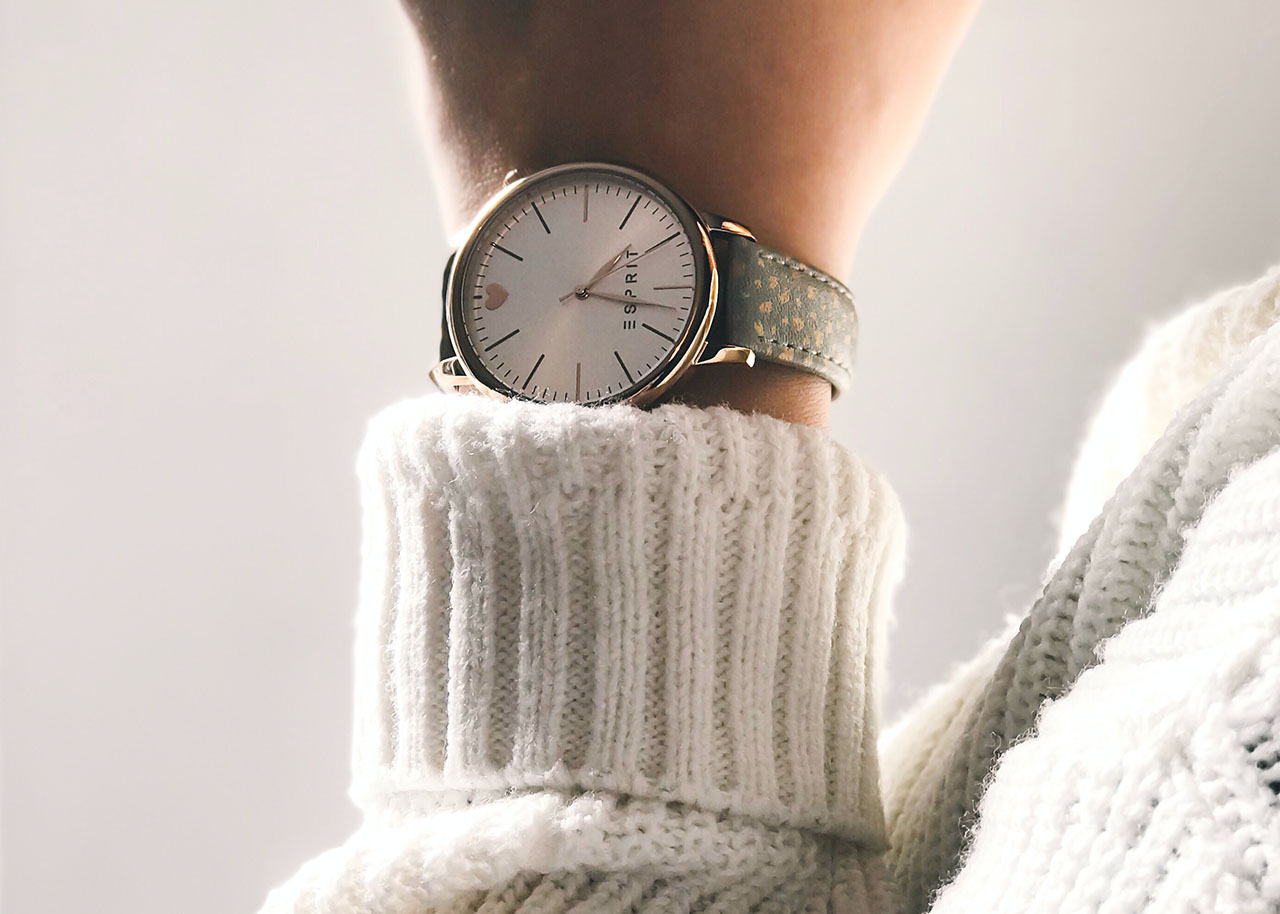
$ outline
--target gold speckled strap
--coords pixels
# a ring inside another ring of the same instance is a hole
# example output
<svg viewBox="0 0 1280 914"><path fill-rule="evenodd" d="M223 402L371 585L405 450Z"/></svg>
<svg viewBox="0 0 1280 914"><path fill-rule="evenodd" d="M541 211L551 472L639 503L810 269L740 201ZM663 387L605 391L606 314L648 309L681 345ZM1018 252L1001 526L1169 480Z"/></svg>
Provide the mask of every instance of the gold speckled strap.
<svg viewBox="0 0 1280 914"><path fill-rule="evenodd" d="M717 239L714 244L721 285L713 344L740 346L753 350L759 358L812 371L829 381L837 395L850 385L857 340L857 317L852 293L840 282L822 272L769 249L748 238L734 235Z"/></svg>

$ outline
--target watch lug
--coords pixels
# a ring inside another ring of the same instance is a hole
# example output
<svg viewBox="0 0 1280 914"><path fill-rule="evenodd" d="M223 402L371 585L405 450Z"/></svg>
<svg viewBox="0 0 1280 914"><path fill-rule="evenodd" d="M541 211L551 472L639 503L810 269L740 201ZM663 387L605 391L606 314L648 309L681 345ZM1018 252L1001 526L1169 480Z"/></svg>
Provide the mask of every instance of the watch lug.
<svg viewBox="0 0 1280 914"><path fill-rule="evenodd" d="M457 357L451 357L439 361L429 372L430 378L442 391L447 392L461 388L475 386L474 381L465 374Z"/></svg>
<svg viewBox="0 0 1280 914"><path fill-rule="evenodd" d="M733 235L744 237L754 242L757 240L752 231L747 227L737 222L712 213L703 213L702 217L710 234Z"/></svg>
<svg viewBox="0 0 1280 914"><path fill-rule="evenodd" d="M716 364L744 364L750 367L754 366L756 358L755 352L749 348L734 346L727 346L719 349L713 356L696 361L694 365L701 366Z"/></svg>

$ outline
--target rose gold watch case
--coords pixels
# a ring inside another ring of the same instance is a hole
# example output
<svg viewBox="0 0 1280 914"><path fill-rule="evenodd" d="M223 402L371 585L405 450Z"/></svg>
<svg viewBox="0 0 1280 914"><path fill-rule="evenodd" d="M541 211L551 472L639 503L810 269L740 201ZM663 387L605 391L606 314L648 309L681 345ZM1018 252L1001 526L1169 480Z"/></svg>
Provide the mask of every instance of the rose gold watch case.
<svg viewBox="0 0 1280 914"><path fill-rule="evenodd" d="M449 268L445 300L447 330L455 357L444 359L431 370L431 377L442 390L454 390L470 387L497 399L532 399L502 383L486 371L461 329L461 315L466 300L462 285L482 232L506 203L540 182L561 178L574 171L614 175L638 183L672 208L691 240L696 263L694 308L673 349L647 376L617 395L589 402L593 405L622 402L645 406L663 395L702 357L716 313L719 279L711 238L717 231L752 236L749 231L737 223L697 213L683 198L661 182L641 172L615 164L590 162L556 166L510 182L489 200L472 223ZM728 347L713 354L701 364L729 362L754 363L754 352L738 347Z"/></svg>

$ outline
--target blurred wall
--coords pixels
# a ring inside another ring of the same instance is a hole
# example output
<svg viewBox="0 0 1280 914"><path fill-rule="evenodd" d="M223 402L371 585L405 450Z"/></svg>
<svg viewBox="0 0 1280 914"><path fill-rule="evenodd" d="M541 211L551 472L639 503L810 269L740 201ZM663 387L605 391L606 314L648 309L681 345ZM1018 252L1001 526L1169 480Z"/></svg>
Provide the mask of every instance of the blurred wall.
<svg viewBox="0 0 1280 914"><path fill-rule="evenodd" d="M358 519L352 464L366 418L383 404L428 389L444 246L414 129L399 13L390 2L7 0L0 8L0 364L3 375L3 910L220 914L251 909L308 856L341 840L357 820L344 795L349 735L350 621L356 592ZM1251 278L1280 256L1280 11L1272 0L1136 0L1123 4L990 0L958 58L920 145L868 231L855 264L864 330L858 389L837 404L835 433L893 479L912 523L908 577L899 597L888 704L894 713L1030 599L1052 549L1053 521L1078 431L1109 376L1152 321L1224 284Z"/></svg>

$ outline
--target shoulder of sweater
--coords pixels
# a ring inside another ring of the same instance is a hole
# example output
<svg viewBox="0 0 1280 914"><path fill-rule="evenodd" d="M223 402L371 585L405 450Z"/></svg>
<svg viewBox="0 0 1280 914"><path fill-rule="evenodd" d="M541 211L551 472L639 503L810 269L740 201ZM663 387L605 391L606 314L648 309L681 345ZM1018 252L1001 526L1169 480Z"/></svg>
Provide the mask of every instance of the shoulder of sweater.
<svg viewBox="0 0 1280 914"><path fill-rule="evenodd" d="M1034 731L1003 755L986 785L971 846L955 879L938 894L932 914L978 910L1032 912L1092 909L1086 899L1105 899L1119 909L1175 907L1190 910L1277 910L1280 886L1269 874L1280 859L1280 823L1275 815L1280 783L1280 448L1239 469L1205 508L1175 568L1156 596L1153 611L1123 627L1105 646L1101 662L1083 673L1069 692L1043 709Z"/></svg>
<svg viewBox="0 0 1280 914"><path fill-rule="evenodd" d="M1152 354L1177 351L1176 336L1213 336L1206 328L1219 327L1218 338L1232 341L1213 347L1196 338L1184 341L1187 352L1218 351L1217 359L1198 359L1199 369L1216 360L1218 369L1202 388L1182 394L1189 402L1145 407L1172 413L1165 430L1106 493L1088 528L1052 567L1043 592L1015 632L993 644L894 729L889 748L896 767L886 766L888 819L894 844L890 862L911 906L918 909L961 858L971 830L979 834L984 826L975 808L1008 747L1034 737L1040 713L1048 703L1072 691L1082 673L1097 666L1104 645L1124 627L1152 614L1157 596L1169 585L1189 537L1208 516L1206 530L1227 529L1235 514L1217 506L1251 501L1251 467L1267 462L1280 439L1280 329L1274 328L1280 271L1274 271L1258 283L1224 294L1166 326L1123 374L1122 391L1107 399L1111 407L1132 400L1141 366L1168 365L1178 360ZM1239 565L1233 571L1243 588L1252 585L1249 568ZM1132 445L1123 421L1114 422L1121 448ZM1106 437L1111 420L1095 424L1094 435ZM1091 443L1102 450L1106 442L1096 438Z"/></svg>
<svg viewBox="0 0 1280 914"><path fill-rule="evenodd" d="M1245 356L1251 345L1280 319L1280 264L1251 282L1226 289L1150 328L1139 348L1117 372L1090 421L1078 452L1067 488L1059 524L1059 553L1066 552L1125 476L1131 472L1180 409L1226 367Z"/></svg>
<svg viewBox="0 0 1280 914"><path fill-rule="evenodd" d="M1264 334L1280 321L1280 268L1279 264L1254 281L1227 289L1151 328L1141 346L1118 373L1089 426L1071 476L1061 527L1060 554L1046 573L1048 578L1076 539L1154 443L1177 411L1229 364L1245 356ZM1023 620L1013 616L968 660L955 666L943 681L931 689L883 735L881 746L886 771L897 773L887 785L890 794L912 770L911 758L932 748L949 722L973 692L984 687Z"/></svg>

